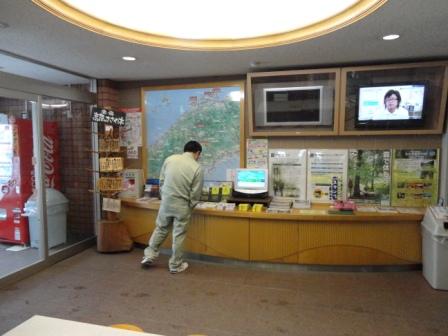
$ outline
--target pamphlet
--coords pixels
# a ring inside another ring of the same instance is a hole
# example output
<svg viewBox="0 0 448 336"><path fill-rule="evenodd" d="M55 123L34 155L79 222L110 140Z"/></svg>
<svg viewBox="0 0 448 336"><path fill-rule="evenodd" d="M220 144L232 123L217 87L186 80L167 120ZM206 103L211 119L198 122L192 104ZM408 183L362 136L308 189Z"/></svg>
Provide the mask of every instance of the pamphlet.
<svg viewBox="0 0 448 336"><path fill-rule="evenodd" d="M108 198L105 197L102 199L103 203L102 210L107 211L109 211L119 213L121 208L121 201L120 199L116 199Z"/></svg>
<svg viewBox="0 0 448 336"><path fill-rule="evenodd" d="M204 181L201 196L201 201L214 202L219 202L227 200L231 196L232 186L232 182L228 181Z"/></svg>
<svg viewBox="0 0 448 336"><path fill-rule="evenodd" d="M389 207L381 206L382 207L377 207L377 211L381 213L398 213L398 210L397 209L393 207Z"/></svg>
<svg viewBox="0 0 448 336"><path fill-rule="evenodd" d="M424 214L426 212L426 208L407 208L400 207L396 208L399 213L412 214Z"/></svg>
<svg viewBox="0 0 448 336"><path fill-rule="evenodd" d="M138 198L142 196L143 188L143 173L141 169L125 169L123 172L122 186L122 190L120 193L120 197L131 197Z"/></svg>
<svg viewBox="0 0 448 336"><path fill-rule="evenodd" d="M293 202L293 208L298 209L307 209L311 208L311 202L308 200L301 200L295 199Z"/></svg>
<svg viewBox="0 0 448 336"><path fill-rule="evenodd" d="M214 202L199 202L196 206L196 208L203 209L214 209L216 208L218 203Z"/></svg>
<svg viewBox="0 0 448 336"><path fill-rule="evenodd" d="M325 215L327 214L327 210L321 209L301 209L299 210L300 214L313 215Z"/></svg>
<svg viewBox="0 0 448 336"><path fill-rule="evenodd" d="M358 206L357 208L357 212L376 212L378 211L377 207L373 206Z"/></svg>

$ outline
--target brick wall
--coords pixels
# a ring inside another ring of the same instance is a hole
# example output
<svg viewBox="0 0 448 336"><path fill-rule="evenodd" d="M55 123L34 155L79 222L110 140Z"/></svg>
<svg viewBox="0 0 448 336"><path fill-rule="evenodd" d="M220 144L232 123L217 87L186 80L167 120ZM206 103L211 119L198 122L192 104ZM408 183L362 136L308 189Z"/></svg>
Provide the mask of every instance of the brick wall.
<svg viewBox="0 0 448 336"><path fill-rule="evenodd" d="M109 80L97 80L97 98L99 107L110 108L113 110L117 110L119 108L118 97L119 92L118 90L117 83L113 81Z"/></svg>

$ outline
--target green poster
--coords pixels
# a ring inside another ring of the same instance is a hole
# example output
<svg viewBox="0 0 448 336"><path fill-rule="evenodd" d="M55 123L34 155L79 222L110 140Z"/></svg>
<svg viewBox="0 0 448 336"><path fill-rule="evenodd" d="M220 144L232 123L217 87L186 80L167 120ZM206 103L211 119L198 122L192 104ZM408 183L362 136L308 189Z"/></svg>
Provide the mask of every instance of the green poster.
<svg viewBox="0 0 448 336"><path fill-rule="evenodd" d="M390 205L390 172L391 154L390 150L372 150L350 149L349 152L348 175L347 192L348 198L358 203L367 204Z"/></svg>
<svg viewBox="0 0 448 336"><path fill-rule="evenodd" d="M393 150L393 157L392 180L392 205L395 206L421 207L436 204L438 200L439 164L439 149L429 149L427 150Z"/></svg>

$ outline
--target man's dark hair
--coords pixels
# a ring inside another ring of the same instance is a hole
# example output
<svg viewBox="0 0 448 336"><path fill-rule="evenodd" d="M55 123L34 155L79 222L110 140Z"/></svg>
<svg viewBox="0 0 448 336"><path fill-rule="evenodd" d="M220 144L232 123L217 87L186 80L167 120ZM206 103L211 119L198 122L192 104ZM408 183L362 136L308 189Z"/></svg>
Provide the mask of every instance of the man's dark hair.
<svg viewBox="0 0 448 336"><path fill-rule="evenodd" d="M393 95L395 95L397 98L398 104L397 102L397 107L399 107L401 102L401 96L399 92L400 91L394 90L390 90L388 91L387 91L384 97L384 104L386 107L386 99L392 96Z"/></svg>
<svg viewBox="0 0 448 336"><path fill-rule="evenodd" d="M198 152L202 152L202 148L201 144L196 141L192 141L194 140L187 142L184 147L184 152L190 152L194 153Z"/></svg>

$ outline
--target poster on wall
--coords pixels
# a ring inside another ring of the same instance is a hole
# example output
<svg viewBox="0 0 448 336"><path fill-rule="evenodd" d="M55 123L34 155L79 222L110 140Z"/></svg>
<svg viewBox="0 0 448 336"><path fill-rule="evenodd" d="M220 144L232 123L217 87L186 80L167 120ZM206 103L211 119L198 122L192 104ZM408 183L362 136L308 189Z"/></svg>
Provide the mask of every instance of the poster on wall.
<svg viewBox="0 0 448 336"><path fill-rule="evenodd" d="M316 149L308 151L308 178L307 197L309 201L319 203L331 202L335 200L345 200L346 196L347 166L347 150Z"/></svg>
<svg viewBox="0 0 448 336"><path fill-rule="evenodd" d="M392 181L392 206L397 206L422 207L436 204L438 200L439 164L439 149L413 150L393 150Z"/></svg>
<svg viewBox="0 0 448 336"><path fill-rule="evenodd" d="M291 197L302 200L306 200L306 180L307 176L306 167L306 150L284 149L271 149L269 152L269 194L275 197Z"/></svg>
<svg viewBox="0 0 448 336"><path fill-rule="evenodd" d="M244 105L242 100L243 92L243 82L225 82L221 83L208 83L158 88L144 88L145 116L145 142L147 176L157 178L164 160L170 155L183 152L184 144L191 140L195 140L202 144L203 149L200 159L200 163L204 170L204 180L225 181L227 169L234 169L240 167L240 145L245 148L245 142L241 143L241 127L240 123Z"/></svg>
<svg viewBox="0 0 448 336"><path fill-rule="evenodd" d="M124 109L121 111L126 112L125 117L125 123L124 127L120 128L120 146L126 147L133 146L142 147L142 114L140 109Z"/></svg>
<svg viewBox="0 0 448 336"><path fill-rule="evenodd" d="M391 150L374 150L350 149L348 153L348 171L347 194L349 199L361 204L374 204L386 206L390 206L391 158Z"/></svg>
<svg viewBox="0 0 448 336"><path fill-rule="evenodd" d="M268 169L268 139L247 139L247 156L246 163L247 161L246 168L255 168Z"/></svg>

